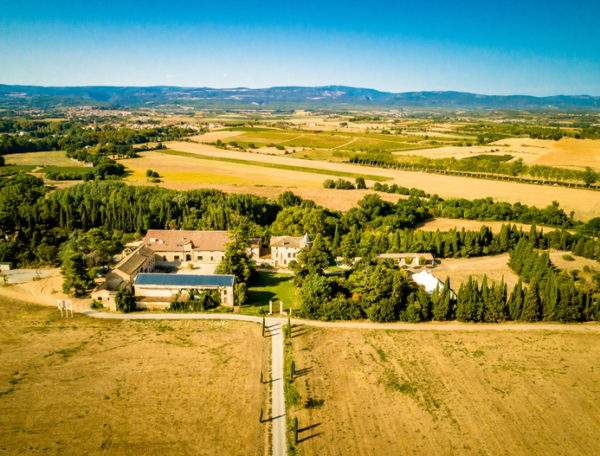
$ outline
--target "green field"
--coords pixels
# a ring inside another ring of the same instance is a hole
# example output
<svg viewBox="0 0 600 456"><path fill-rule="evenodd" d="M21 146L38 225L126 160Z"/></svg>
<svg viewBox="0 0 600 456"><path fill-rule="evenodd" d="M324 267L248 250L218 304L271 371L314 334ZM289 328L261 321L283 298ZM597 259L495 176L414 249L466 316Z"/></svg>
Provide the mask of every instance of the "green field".
<svg viewBox="0 0 600 456"><path fill-rule="evenodd" d="M8 176L22 172L30 172L36 167L33 165L16 165L8 164L5 166L0 167L0 176Z"/></svg>
<svg viewBox="0 0 600 456"><path fill-rule="evenodd" d="M471 137L457 135L453 137L437 135L434 131L426 135L407 132L391 131L387 133L367 131L362 132L342 130L326 131L317 131L294 129L281 129L258 127L236 127L227 130L243 132L239 136L223 141L227 146L235 148L252 149L274 146L280 148L285 147L292 157L333 161L346 161L352 156L358 153L383 152L397 152L427 148L433 148L448 145L458 145L472 140Z"/></svg>
<svg viewBox="0 0 600 456"><path fill-rule="evenodd" d="M261 309L268 311L269 307L268 304L270 300L274 303L274 311L278 311L279 307L275 303L280 300L283 301L285 310L290 307L295 308L296 304L295 288L293 282L293 275L263 271L259 271L258 276L253 285L248 288L247 303L242 309L243 313L255 314L259 314Z"/></svg>
<svg viewBox="0 0 600 456"><path fill-rule="evenodd" d="M351 178L363 177L365 179L373 181L385 181L391 179L383 176L356 173L339 171L324 169L274 163L248 160L225 157L218 157L205 155L196 153L184 152L172 150L158 150L162 154L179 156L196 159L231 163L271 168L302 172Z"/></svg>
<svg viewBox="0 0 600 456"><path fill-rule="evenodd" d="M68 168L77 167L82 167L82 165L75 161L68 158L64 151L44 151L42 152L38 152L18 153L5 155L6 164L21 165L47 166L70 167Z"/></svg>

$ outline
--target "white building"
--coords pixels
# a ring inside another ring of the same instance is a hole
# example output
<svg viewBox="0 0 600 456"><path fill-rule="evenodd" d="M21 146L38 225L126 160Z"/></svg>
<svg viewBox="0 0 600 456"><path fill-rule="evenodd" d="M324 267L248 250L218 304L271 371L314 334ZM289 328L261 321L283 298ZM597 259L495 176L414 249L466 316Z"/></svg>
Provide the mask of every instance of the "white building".
<svg viewBox="0 0 600 456"><path fill-rule="evenodd" d="M271 253L271 261L275 267L287 267L290 262L296 259L298 253L304 248L311 245L312 242L307 234L301 237L287 236L272 236L270 241Z"/></svg>
<svg viewBox="0 0 600 456"><path fill-rule="evenodd" d="M222 306L234 306L234 292L235 276L218 274L210 275L188 274L148 273L141 273L136 276L134 283L134 292L137 302L137 308L144 309L163 309L168 308L173 299L180 293L192 290L219 290L221 301Z"/></svg>
<svg viewBox="0 0 600 456"><path fill-rule="evenodd" d="M422 270L422 271L415 273L411 275L412 280L419 285L423 286L423 287L428 294L433 294L436 289L443 290L445 285L442 281L429 271L427 270ZM451 298L457 298L454 292L450 290Z"/></svg>

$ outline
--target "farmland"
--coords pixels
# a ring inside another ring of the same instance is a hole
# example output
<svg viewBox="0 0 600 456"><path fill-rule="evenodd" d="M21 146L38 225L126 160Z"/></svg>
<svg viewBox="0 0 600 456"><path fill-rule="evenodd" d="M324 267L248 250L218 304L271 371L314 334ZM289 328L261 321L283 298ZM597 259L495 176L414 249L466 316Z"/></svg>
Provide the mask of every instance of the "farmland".
<svg viewBox="0 0 600 456"><path fill-rule="evenodd" d="M599 374L596 361L600 356L600 336L596 334L570 334L558 332L432 332L359 331L297 327L292 342L293 356L298 374L294 382L300 397L290 413L299 419L299 455L370 454L488 454L525 455L534 454L591 455L600 452L596 423L600 417Z"/></svg>
<svg viewBox="0 0 600 456"><path fill-rule="evenodd" d="M415 171L395 170L318 160L307 160L285 156L243 152L235 150L222 150L210 145L187 142L170 142L169 146L172 150L211 157L214 162L169 156L168 160L160 157L161 152L146 153L144 158L123 160L124 165L134 170L134 181L144 182L143 172L149 168L155 169L161 174L167 176L163 184L175 188L180 183L184 189L205 187L207 183L234 184L255 187L256 194L264 194L265 189L256 187L279 186L283 187L318 188L330 176L324 173L357 175L379 177L406 187L415 187L440 196L473 199L489 196L500 201L519 202L544 208L553 201L558 201L567 212L574 211L577 218L587 220L600 212L600 199L598 192L582 189L571 189L562 187L542 186L513 182L496 181L449 175L431 174ZM226 162L230 159L262 163L298 167L295 172L288 169L272 170L267 168L257 171L239 162ZM211 167L219 163L219 169L211 173ZM323 170L323 175L315 174L314 169ZM302 168L311 168L310 172L301 171ZM148 161L145 157L152 157L152 161Z"/></svg>
<svg viewBox="0 0 600 456"><path fill-rule="evenodd" d="M484 275L490 280L497 282L504 280L510 290L515 285L518 280L518 276L512 271L508 265L509 254L496 255L472 258L448 259L443 259L440 266L436 267L434 271L435 275L443 281L449 276L452 288L456 290L471 277L476 278L481 281Z"/></svg>
<svg viewBox="0 0 600 456"><path fill-rule="evenodd" d="M47 151L45 152L39 152L19 153L11 154L6 156L6 164L23 165L45 166L68 167L83 166L78 162L68 158L63 151Z"/></svg>
<svg viewBox="0 0 600 456"><path fill-rule="evenodd" d="M71 320L59 320L57 310L3 300L0 304L1 327L0 338L0 452L11 454L94 454L105 452L124 454L142 453L147 454L265 454L268 445L264 424L259 424L258 413L267 397L265 387L258 379L267 359L266 346L257 325L233 322L139 322L94 320L77 315Z"/></svg>

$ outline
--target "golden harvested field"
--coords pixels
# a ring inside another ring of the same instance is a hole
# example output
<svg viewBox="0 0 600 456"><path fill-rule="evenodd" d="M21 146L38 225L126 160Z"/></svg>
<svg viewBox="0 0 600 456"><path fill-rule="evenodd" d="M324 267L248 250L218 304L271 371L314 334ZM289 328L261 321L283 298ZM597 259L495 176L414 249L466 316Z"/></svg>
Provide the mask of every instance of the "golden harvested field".
<svg viewBox="0 0 600 456"><path fill-rule="evenodd" d="M178 156L168 156L160 152L143 152L140 158L125 160L121 162L134 173L126 179L130 182L137 183L144 183L148 181L145 175L147 169L152 169L158 171L164 184L172 188L180 184L186 186L200 184L254 185L271 186L310 187L315 188L322 187L322 182L331 176L287 170L275 169L234 163L194 159Z"/></svg>
<svg viewBox="0 0 600 456"><path fill-rule="evenodd" d="M597 455L600 451L600 368L600 335L553 332L432 332L368 331L304 328L297 329L298 335L293 338L293 357L300 374L294 382L301 396L300 405L291 411L299 420L299 454L304 455L528 455ZM303 406L308 398L321 405L313 408Z"/></svg>
<svg viewBox="0 0 600 456"><path fill-rule="evenodd" d="M321 186L324 180L334 178L335 176L269 168L225 162L203 160L163 154L159 152L143 152L140 158L130 159L120 161L133 173L125 181L138 185L159 185L166 188L181 190L187 190L203 188L214 188L230 193L247 193L271 198L275 198L285 191L291 191L304 198L312 200L325 207L336 210L347 210L353 207L367 194L373 192L366 190L348 190L325 189ZM149 184L145 174L147 169L157 170L161 176L161 182L157 184ZM383 199L394 202L400 199L399 195L380 193ZM312 167L312 162L302 161L302 165ZM247 154L250 158L256 154Z"/></svg>
<svg viewBox="0 0 600 456"><path fill-rule="evenodd" d="M46 151L42 152L33 152L9 154L5 155L6 164L44 166L48 165L55 166L65 166L70 167L79 166L83 166L81 163L71 159L66 156L64 151Z"/></svg>
<svg viewBox="0 0 600 456"><path fill-rule="evenodd" d="M415 187L443 197L455 197L473 199L489 196L499 201L518 202L539 207L544 207L557 200L567 212L574 211L577 218L585 220L600 215L600 193L591 190L535 185L510 182L476 179L466 177L368 167L342 163L334 163L321 160L307 160L285 156L278 156L218 149L208 145L183 142L170 142L167 146L174 150L221 157L316 168L327 170L348 172L367 175L368 174L392 178L393 182L406 187ZM280 170L267 170L262 172L270 174L269 181L277 180ZM155 162L168 168L172 156ZM280 181L279 185L297 185L294 183ZM254 181L264 185L272 185L265 182ZM225 164L226 169L235 165ZM224 179L221 172L219 179ZM236 182L222 182L231 184ZM129 162L124 163L129 167Z"/></svg>
<svg viewBox="0 0 600 456"><path fill-rule="evenodd" d="M258 325L235 322L97 320L77 315L73 319L60 320L56 310L3 300L0 305L0 454L199 454L264 455L269 446L264 425L259 423L259 412L268 397L265 385L260 382L260 371L265 368L268 351Z"/></svg>
<svg viewBox="0 0 600 456"><path fill-rule="evenodd" d="M199 142L213 142L219 140L229 140L244 133L241 131L216 130L202 134L189 137L191 140Z"/></svg>
<svg viewBox="0 0 600 456"><path fill-rule="evenodd" d="M585 140L570 138L564 138L559 141L554 142L549 151L540 157L535 163L543 165L570 168L584 168L588 166L596 170L600 170L600 140Z"/></svg>
<svg viewBox="0 0 600 456"><path fill-rule="evenodd" d="M581 271L586 266L592 269L600 270L600 262L575 255L572 252L556 250L550 250L549 253L550 259L554 265L560 269L567 271L577 270ZM574 260L567 260L562 257L566 254Z"/></svg>
<svg viewBox="0 0 600 456"><path fill-rule="evenodd" d="M529 231L531 226L532 225L510 222L486 221L444 218L440 217L428 221L419 226L417 230L426 231L448 231L453 229L460 230L464 228L467 231L478 231L484 226L489 227L493 233L499 233L504 224L508 224L513 225L524 231ZM549 230L553 228L548 228Z"/></svg>
<svg viewBox="0 0 600 456"><path fill-rule="evenodd" d="M508 267L509 253L504 254L470 258L442 259L441 264L431 271L441 280L444 281L446 277L450 277L451 286L453 290L457 291L462 283L468 280L469 276L475 277L480 282L485 274L489 280L500 282L503 278L510 291L517 282L519 277Z"/></svg>
<svg viewBox="0 0 600 456"><path fill-rule="evenodd" d="M429 158L447 158L452 157L459 159L481 154L510 154L516 159L521 159L527 164L535 164L567 168L582 169L587 166L600 171L600 140L595 140L568 138L563 138L558 141L527 138L508 138L483 146L476 145L472 146L457 146L449 145L431 148L394 152L395 155L406 155L421 156Z"/></svg>
<svg viewBox="0 0 600 456"><path fill-rule="evenodd" d="M456 146L448 145L446 146L394 152L394 155L420 156L433 159L440 158L448 158L453 157L457 159L461 159L471 156L483 154L502 154L507 153L504 148L486 145L487 146ZM500 148L500 151L495 151Z"/></svg>

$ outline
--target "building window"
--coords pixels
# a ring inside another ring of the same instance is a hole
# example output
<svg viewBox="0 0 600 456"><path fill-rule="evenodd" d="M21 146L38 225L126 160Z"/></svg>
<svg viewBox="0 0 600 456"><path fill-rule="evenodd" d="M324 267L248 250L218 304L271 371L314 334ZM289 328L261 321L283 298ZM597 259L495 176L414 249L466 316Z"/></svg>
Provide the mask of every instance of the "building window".
<svg viewBox="0 0 600 456"><path fill-rule="evenodd" d="M191 256L190 254L186 254L186 261L191 261Z"/></svg>
<svg viewBox="0 0 600 456"><path fill-rule="evenodd" d="M197 258L198 261L202 261L203 259L203 257L199 255Z"/></svg>
<svg viewBox="0 0 600 456"><path fill-rule="evenodd" d="M175 255L174 258L175 261L179 260L179 256L177 255Z"/></svg>

